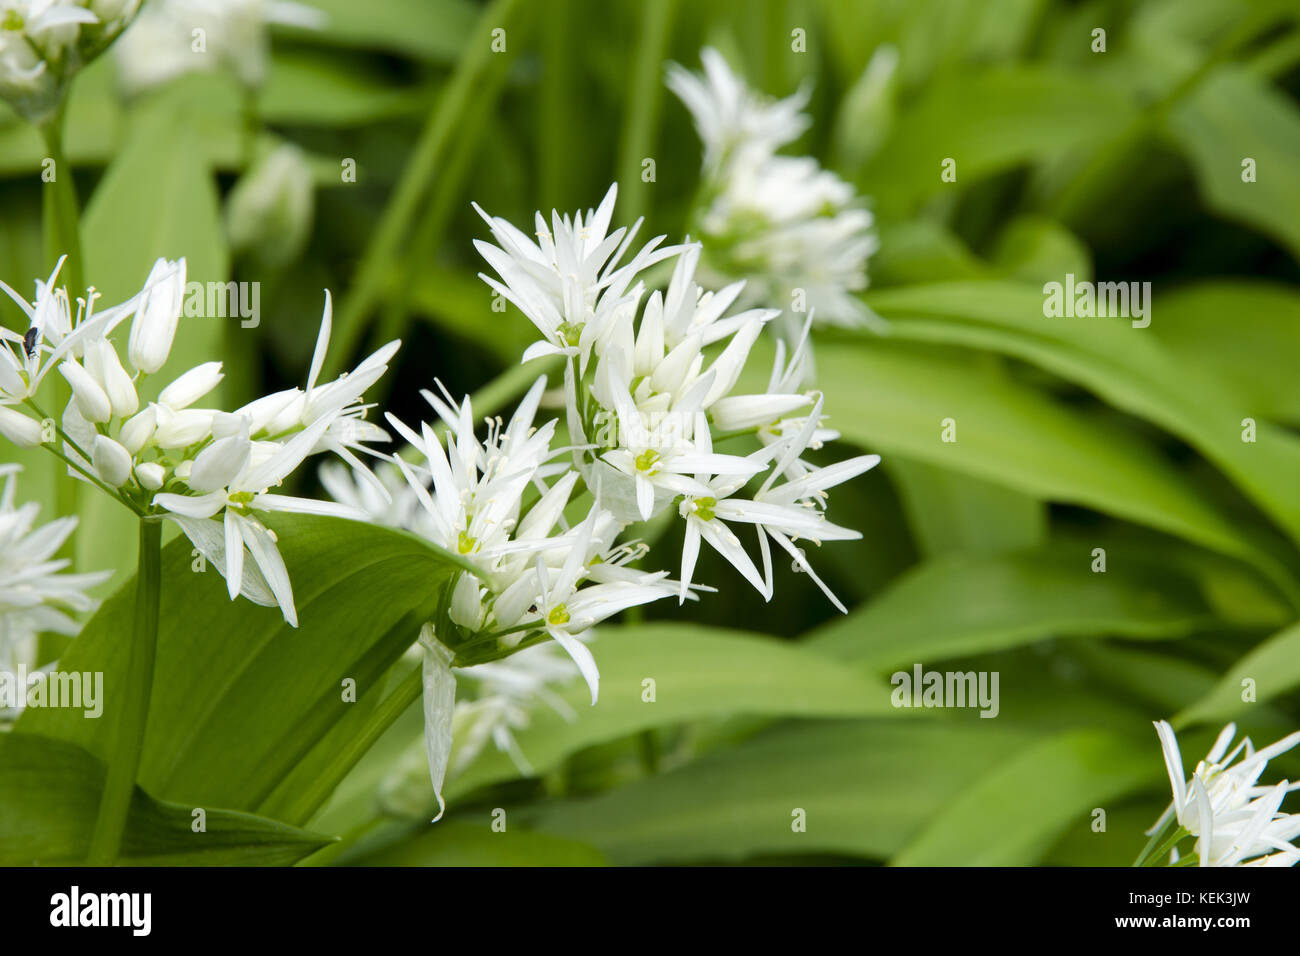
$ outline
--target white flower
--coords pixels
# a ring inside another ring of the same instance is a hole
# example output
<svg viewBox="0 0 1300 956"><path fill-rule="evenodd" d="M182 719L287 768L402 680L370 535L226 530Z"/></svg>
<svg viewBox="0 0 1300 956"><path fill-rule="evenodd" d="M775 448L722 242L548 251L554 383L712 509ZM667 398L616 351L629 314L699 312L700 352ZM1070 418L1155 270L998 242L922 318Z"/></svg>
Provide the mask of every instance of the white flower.
<svg viewBox="0 0 1300 956"><path fill-rule="evenodd" d="M155 263L150 273L131 327L127 355L135 369L147 374L156 373L166 362L173 343L184 302L187 269L185 258L173 262L160 258Z"/></svg>
<svg viewBox="0 0 1300 956"><path fill-rule="evenodd" d="M135 13L140 0L0 0L0 97L9 101L25 118L34 123L44 122L56 111L69 81L75 73L113 40Z"/></svg>
<svg viewBox="0 0 1300 956"><path fill-rule="evenodd" d="M10 408L0 405L0 436L4 437L20 447L34 447L42 443L43 430L40 422Z"/></svg>
<svg viewBox="0 0 1300 956"><path fill-rule="evenodd" d="M705 163L708 168L717 169L740 153L755 152L765 156L798 138L811 122L803 112L812 91L806 87L788 98L776 100L751 90L731 69L720 53L711 47L700 52L705 74L697 75L674 63L668 66L667 84L691 112L699 135L705 147Z"/></svg>
<svg viewBox="0 0 1300 956"><path fill-rule="evenodd" d="M256 88L266 80L270 49L268 25L277 24L307 29L320 28L326 22L323 13L309 6L280 0L158 0L147 5L135 24L116 45L115 54L123 87L132 94L157 86L187 72L227 69L246 87ZM202 47L195 47L195 31L201 31Z"/></svg>
<svg viewBox="0 0 1300 956"><path fill-rule="evenodd" d="M65 517L39 527L33 527L40 507L34 502L16 506L16 478L21 466L6 463L0 467L4 485L0 493L0 670L11 671L34 664L36 638L42 631L75 636L81 627L67 612L93 610L97 604L85 592L106 580L112 572L64 574L71 561L54 557L77 525L76 517Z"/></svg>
<svg viewBox="0 0 1300 956"><path fill-rule="evenodd" d="M799 137L810 121L801 111L809 98L807 88L787 99L774 101L750 90L715 50L706 48L701 54L705 75L693 75L675 64L669 67L667 83L691 112L705 148L704 167L705 193L700 225L711 271L721 280L748 276L750 301L791 303L792 311L817 311L824 321L851 326L883 323L854 295L867 287L866 261L878 246L871 213L860 205L852 187L808 157L778 156L776 151ZM795 328L787 322L786 335L793 337Z"/></svg>
<svg viewBox="0 0 1300 956"><path fill-rule="evenodd" d="M273 535L254 515L254 511L307 513L366 520L367 512L352 506L272 493L307 457L321 451L333 451L364 470L347 446L360 447L360 439L388 438L382 429L358 431L366 407L355 404L363 391L387 370L386 361L401 343L393 342L332 383L316 384L329 340L330 310L328 296L306 391L290 390L272 402L262 400L233 415L186 408L175 412L162 401L154 406L159 417L153 441L162 433L198 441L228 424L233 430L213 439L185 468L175 472L191 493L164 492L153 496L152 505L165 511L225 576L231 599L240 594L257 604L279 607L290 626L298 626L291 583ZM187 372L163 392L177 401L197 400L220 379L214 362ZM184 432L186 416L195 416L191 432ZM348 423L344 435L339 432L340 423Z"/></svg>
<svg viewBox="0 0 1300 956"><path fill-rule="evenodd" d="M503 218L490 216L475 204L474 208L488 224L499 247L475 239L475 247L500 275L501 282L480 273L485 282L517 307L543 333L544 341L532 345L524 354L523 361L547 354L587 354L600 324L597 320L598 304L607 313L621 304L625 293L635 277L650 266L677 253L678 247L659 248L664 235L647 242L627 264L619 264L643 222L608 233L618 186L612 184L597 210L562 217L554 211L550 230L540 212L536 213L536 243Z"/></svg>
<svg viewBox="0 0 1300 956"><path fill-rule="evenodd" d="M1201 866L1294 865L1300 857L1293 843L1300 835L1300 816L1279 811L1288 792L1300 788L1300 784L1258 785L1259 779L1271 759L1300 745L1300 731L1256 752L1248 736L1229 752L1236 729L1235 724L1226 725L1204 760L1198 763L1191 776L1185 780L1182 759L1172 726L1159 720L1156 725L1173 793L1171 805L1148 833L1160 832L1173 816L1180 826L1196 837L1195 849Z"/></svg>
<svg viewBox="0 0 1300 956"><path fill-rule="evenodd" d="M117 325L129 315L135 300L100 312L94 310L96 295L92 289L85 300L78 300L78 313L73 317L67 290L54 284L66 258L61 256L47 281L36 280L36 298L30 303L4 282L0 281L0 287L26 314L30 324L25 334L21 335L0 326L0 405L21 403L37 394L47 372L65 358L76 358L84 355L89 342L108 336Z"/></svg>

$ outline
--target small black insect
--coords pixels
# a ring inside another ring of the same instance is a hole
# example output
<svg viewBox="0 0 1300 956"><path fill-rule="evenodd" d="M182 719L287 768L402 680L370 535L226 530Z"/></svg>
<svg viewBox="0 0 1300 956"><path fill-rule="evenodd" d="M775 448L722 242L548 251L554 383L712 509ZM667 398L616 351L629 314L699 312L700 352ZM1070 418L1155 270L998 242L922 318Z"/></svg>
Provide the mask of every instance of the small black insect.
<svg viewBox="0 0 1300 956"><path fill-rule="evenodd" d="M27 358L30 359L34 356L37 346L38 328L33 326L25 332L24 341L24 346Z"/></svg>

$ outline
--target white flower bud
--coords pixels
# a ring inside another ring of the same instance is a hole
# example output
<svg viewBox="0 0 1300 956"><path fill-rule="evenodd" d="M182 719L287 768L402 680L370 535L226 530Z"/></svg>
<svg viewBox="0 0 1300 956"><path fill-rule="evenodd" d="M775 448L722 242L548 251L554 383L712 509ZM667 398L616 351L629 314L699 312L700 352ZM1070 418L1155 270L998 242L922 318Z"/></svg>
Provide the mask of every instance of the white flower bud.
<svg viewBox="0 0 1300 956"><path fill-rule="evenodd" d="M221 362L208 362L195 367L184 373L163 389L159 399L160 403L174 410L185 409L212 391L223 378Z"/></svg>
<svg viewBox="0 0 1300 956"><path fill-rule="evenodd" d="M41 444L42 434L42 427L40 422L6 406L0 406L0 434L20 447L34 447Z"/></svg>
<svg viewBox="0 0 1300 956"><path fill-rule="evenodd" d="M270 436L276 436L302 425L307 405L305 394L297 394L276 414L264 425L266 433Z"/></svg>
<svg viewBox="0 0 1300 956"><path fill-rule="evenodd" d="M271 266L283 266L293 261L301 251L309 236L313 217L313 178L311 170L301 150L285 143L256 163L233 187L226 202L225 215L228 236L234 252L252 254L258 261Z"/></svg>
<svg viewBox="0 0 1300 956"><path fill-rule="evenodd" d="M164 405L156 405L157 423L154 435L155 444L163 448L184 448L210 436L213 413L207 410L189 409L174 411Z"/></svg>
<svg viewBox="0 0 1300 956"><path fill-rule="evenodd" d="M80 413L89 423L106 423L112 416L112 407L108 396L103 389L86 370L73 359L68 359L59 366L59 370L72 388L74 401Z"/></svg>
<svg viewBox="0 0 1300 956"><path fill-rule="evenodd" d="M85 354L85 369L101 386L109 398L113 414L121 418L126 418L135 414L139 407L139 400L133 382L122 366L116 351L110 342L102 338L87 344Z"/></svg>
<svg viewBox="0 0 1300 956"><path fill-rule="evenodd" d="M484 612L481 596L481 584L479 578L468 572L462 572L453 590L451 603L448 612L450 617L455 623L475 632L483 626Z"/></svg>
<svg viewBox="0 0 1300 956"><path fill-rule="evenodd" d="M203 494L227 487L248 462L251 445L246 433L219 439L202 451L195 459L187 482L193 490Z"/></svg>
<svg viewBox="0 0 1300 956"><path fill-rule="evenodd" d="M138 454L154 433L157 417L155 406L150 405L123 423L119 433L118 440L132 455Z"/></svg>
<svg viewBox="0 0 1300 956"><path fill-rule="evenodd" d="M113 487L120 487L129 480L132 469L132 457L122 445L112 439L102 435L97 435L92 446L91 455L91 463L95 471L104 482Z"/></svg>
<svg viewBox="0 0 1300 956"><path fill-rule="evenodd" d="M237 410L234 414L250 418L250 434L257 434L265 430L270 423L284 413L289 405L294 403L302 396L301 389L291 388L255 400Z"/></svg>
<svg viewBox="0 0 1300 956"><path fill-rule="evenodd" d="M165 363L170 353L183 305L186 280L186 260L183 258L173 263L159 258L151 271L131 328L128 349L129 359L136 369L145 373L156 373Z"/></svg>
<svg viewBox="0 0 1300 956"><path fill-rule="evenodd" d="M162 487L166 477L166 470L162 465L156 462L150 462L135 466L135 475L143 488L153 491Z"/></svg>
<svg viewBox="0 0 1300 956"><path fill-rule="evenodd" d="M179 479L187 482L191 475L193 464L193 460L186 460L178 464L174 470L174 475Z"/></svg>
<svg viewBox="0 0 1300 956"><path fill-rule="evenodd" d="M213 414L212 433L214 439L220 439L239 434L248 422L245 416L230 412L218 411Z"/></svg>

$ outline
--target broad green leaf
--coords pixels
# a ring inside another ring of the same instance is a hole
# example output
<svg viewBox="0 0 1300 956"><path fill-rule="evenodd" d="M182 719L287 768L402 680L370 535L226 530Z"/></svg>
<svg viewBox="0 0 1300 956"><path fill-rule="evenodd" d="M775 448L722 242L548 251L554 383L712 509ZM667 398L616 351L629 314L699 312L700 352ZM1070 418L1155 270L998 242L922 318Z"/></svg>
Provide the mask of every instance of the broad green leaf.
<svg viewBox="0 0 1300 956"><path fill-rule="evenodd" d="M1034 744L978 778L936 814L890 863L901 866L1023 866L1036 864L1068 826L1090 827L1092 810L1161 780L1165 771L1154 746L1143 750L1130 740L1099 732L1079 731L1065 734ZM1141 849L1141 841L1132 849L1134 858Z"/></svg>
<svg viewBox="0 0 1300 956"><path fill-rule="evenodd" d="M913 532L923 553L931 557L953 552L995 554L1040 545L1046 536L1047 516L1045 503L1001 486L899 456L892 456L887 466L898 487Z"/></svg>
<svg viewBox="0 0 1300 956"><path fill-rule="evenodd" d="M1240 406L1253 417L1300 424L1300 389L1296 385L1296 369L1300 367L1300 296L1293 287L1256 281L1226 280L1199 283L1166 292L1160 299L1161 319L1151 327L1180 367L1200 378L1220 376L1240 398Z"/></svg>
<svg viewBox="0 0 1300 956"><path fill-rule="evenodd" d="M536 773L545 773L577 750L654 727L725 715L836 717L894 714L887 686L843 667L833 659L794 645L761 636L678 623L602 627L592 649L601 672L600 697L594 708L584 682L576 679L559 694L578 717L571 722L542 704L533 711L529 726L515 734L521 750ZM521 775L509 757L489 746L463 773L449 781L446 794L451 802L475 788ZM430 799L427 766L416 760L405 785L418 796L417 807ZM654 681L654 701L645 701L647 679ZM472 676L472 671L462 672L462 681Z"/></svg>
<svg viewBox="0 0 1300 956"><path fill-rule="evenodd" d="M848 659L875 671L1014 647L1052 637L1121 635L1142 638L1177 637L1211 626L1215 619L1191 578L1146 554L1109 553L1106 573L1092 573L1093 558L1087 550L1053 547L1006 556L953 555L921 563L865 606L815 631L808 640L816 650Z"/></svg>
<svg viewBox="0 0 1300 956"><path fill-rule="evenodd" d="M71 865L84 860L95 823L105 772L104 765L84 750L66 741L14 732L0 738L0 866ZM330 842L328 838L257 816L209 806L160 802L138 787L133 797L120 860L127 865L240 865L284 865L294 863ZM195 830L197 809L204 810L203 829Z"/></svg>
<svg viewBox="0 0 1300 956"><path fill-rule="evenodd" d="M869 261L869 270L873 288L936 281L990 278L996 274L994 269L975 256L959 238L941 226L928 220L916 219L896 224L882 223L880 229L881 248Z"/></svg>
<svg viewBox="0 0 1300 956"><path fill-rule="evenodd" d="M1233 665L1205 695L1177 715L1175 722L1180 725L1223 720L1237 716L1261 703L1293 690L1300 685L1300 624L1293 624L1264 641ZM1246 679L1253 681L1254 694L1249 701L1243 700Z"/></svg>
<svg viewBox="0 0 1300 956"><path fill-rule="evenodd" d="M308 31L293 31L298 39L325 44L386 51L440 63L453 62L459 58L474 26L477 9L469 0L368 0L363 5L347 0L307 0L307 4L322 11L327 19L321 28Z"/></svg>
<svg viewBox="0 0 1300 956"><path fill-rule="evenodd" d="M1237 397L1217 379L1196 379L1161 347L1159 340L1124 320L1112 318L1052 318L1044 315L1044 296L1040 290L1007 283L945 283L883 292L873 298L873 306L888 318L896 318L895 331L900 337L960 344L1000 351L1023 358L1090 389L1119 408L1152 421L1192 444L1226 473L1299 542L1300 538L1300 497L1294 492L1295 476L1300 473L1300 438L1266 422L1257 422L1254 441L1242 441L1245 414ZM1156 322L1153 311L1146 318Z"/></svg>
<svg viewBox="0 0 1300 956"><path fill-rule="evenodd" d="M1195 87L1194 91L1172 109L1167 118L1167 129L1190 159L1204 199L1215 212L1258 229L1283 245L1296 259L1300 259L1300 183L1295 174L1295 157L1300 154L1300 111L1293 100L1271 86L1268 81L1233 65L1222 65ZM1245 181L1245 160L1254 160L1254 181Z"/></svg>
<svg viewBox="0 0 1300 956"><path fill-rule="evenodd" d="M562 802L528 813L526 822L545 832L590 842L617 864L696 861L733 861L760 854L802 854L823 852L882 859L893 855L977 775L1019 750L1029 738L999 721L868 721L797 722L782 726L733 748L714 752L687 766L593 797ZM806 833L793 830L797 809L806 813Z"/></svg>
<svg viewBox="0 0 1300 956"><path fill-rule="evenodd" d="M853 339L838 337L818 350L818 372L833 425L849 440L869 450L899 454L982 478L1046 500L1082 505L1159 529L1255 563L1277 578L1286 578L1274 559L1244 535L1238 521L1214 509L1206 493L1163 456L1126 429L1106 420L1082 414L1045 392L1013 380L963 354L900 341L906 324L898 321L898 331L889 338ZM947 418L956 423L956 442L941 441Z"/></svg>
<svg viewBox="0 0 1300 956"><path fill-rule="evenodd" d="M1092 263L1090 251L1075 235L1056 221L1040 217L1024 216L1010 221L999 237L993 261L1009 276L1029 282L1059 281L1066 273L1073 273L1078 280L1090 280L1092 276Z"/></svg>
<svg viewBox="0 0 1300 956"><path fill-rule="evenodd" d="M508 825L504 831L493 831L491 817L484 812L479 823L473 824L459 820L450 820L403 833L383 848L349 858L347 864L364 866L549 867L583 867L608 865L599 851L584 843L535 832Z"/></svg>
<svg viewBox="0 0 1300 956"><path fill-rule="evenodd" d="M989 175L1024 163L1062 155L1079 146L1112 136L1137 112L1128 92L1083 73L1069 73L1040 66L999 67L978 73L960 72L935 80L911 107L902 110L889 139L858 178L864 192L874 197L884 211L907 213L919 201L943 190L958 190ZM956 160L956 183L941 180L943 161Z"/></svg>
<svg viewBox="0 0 1300 956"><path fill-rule="evenodd" d="M344 67L337 55L297 50L277 52L265 88L261 91L257 106L260 118L265 122L311 126L342 127L366 125L418 113L427 107L429 96L427 92L400 87L381 81L355 66Z"/></svg>
<svg viewBox="0 0 1300 956"><path fill-rule="evenodd" d="M465 565L458 559L410 535L370 525L320 517L279 516L271 523L293 583L300 628L285 625L279 610L228 598L225 583L214 569L192 571L190 542L182 538L164 548L159 640L153 694L139 780L147 790L164 798L255 811L284 778L355 705L345 701L345 681L354 680L357 700L381 690L386 671L413 642L446 578ZM61 662L62 670L105 672L107 704L111 709L113 681L122 667L132 621L134 583L129 581L93 618ZM89 721L68 710L28 709L18 723L22 731L60 737L101 755L111 721Z"/></svg>

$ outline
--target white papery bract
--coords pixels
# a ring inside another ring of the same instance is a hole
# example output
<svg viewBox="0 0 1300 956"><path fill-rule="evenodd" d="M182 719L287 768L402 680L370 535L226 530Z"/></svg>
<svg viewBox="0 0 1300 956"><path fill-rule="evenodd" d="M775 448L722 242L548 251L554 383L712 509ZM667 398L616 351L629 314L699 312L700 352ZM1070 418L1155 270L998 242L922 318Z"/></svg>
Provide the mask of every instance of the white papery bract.
<svg viewBox="0 0 1300 956"><path fill-rule="evenodd" d="M324 14L310 6L281 0L157 0L146 5L135 23L114 48L121 83L128 94L142 92L189 72L226 70L248 89L260 87L266 78L270 56L269 27L273 24L316 30L326 23Z"/></svg>
<svg viewBox="0 0 1300 956"><path fill-rule="evenodd" d="M704 146L704 194L698 223L707 254L705 266L721 280L748 278L747 301L788 305L795 312L816 311L823 322L852 326L881 323L855 295L868 287L866 262L878 246L871 213L860 203L852 187L808 157L780 156L776 151L797 139L810 123L802 111L809 98L806 89L786 99L772 100L748 88L716 50L707 48L700 53L705 73L696 75L675 64L669 66L667 83L690 111ZM793 338L795 324L785 321L786 335Z"/></svg>
<svg viewBox="0 0 1300 956"><path fill-rule="evenodd" d="M71 561L55 557L77 525L77 517L64 517L36 527L39 505L33 501L18 506L16 480L21 468L14 464L0 465L0 573L0 670L11 674L34 665L37 636L43 632L75 636L81 627L67 612L91 612L97 605L85 592L107 579L112 572L66 574Z"/></svg>
<svg viewBox="0 0 1300 956"><path fill-rule="evenodd" d="M1148 833L1158 833L1173 818L1196 839L1195 849L1201 866L1291 866L1300 860L1300 851L1293 845L1300 836L1300 816L1279 810L1287 794L1300 786L1283 781L1273 785L1259 785L1259 780L1271 759L1300 745L1300 731L1256 752L1248 736L1232 747L1236 731L1235 723L1225 726L1207 755L1186 780L1177 739L1169 722L1155 722L1174 798L1169 807Z"/></svg>
<svg viewBox="0 0 1300 956"><path fill-rule="evenodd" d="M141 0L0 0L0 97L10 102L18 112L33 123L43 123L57 111L69 81L87 63L113 41L136 13Z"/></svg>

